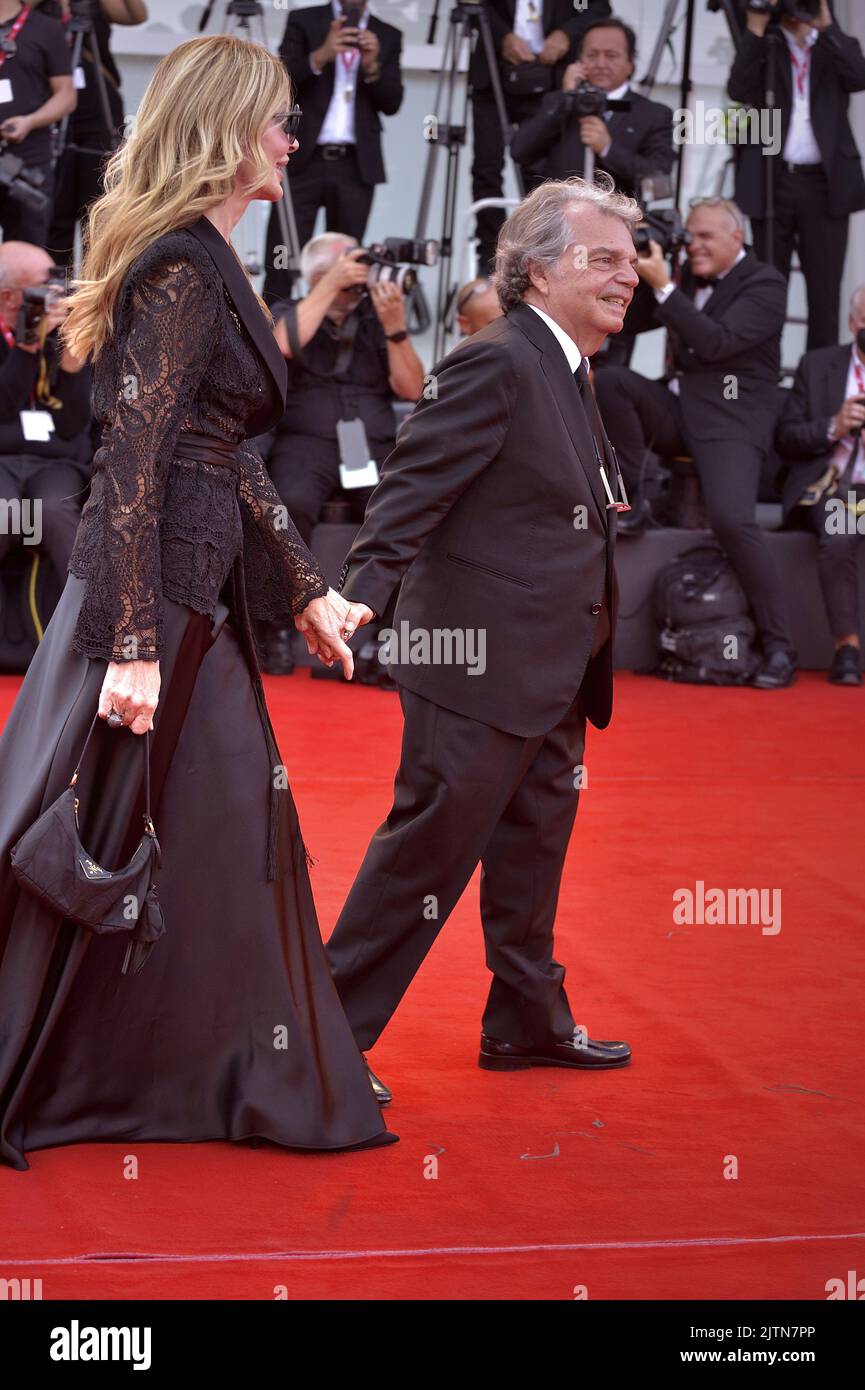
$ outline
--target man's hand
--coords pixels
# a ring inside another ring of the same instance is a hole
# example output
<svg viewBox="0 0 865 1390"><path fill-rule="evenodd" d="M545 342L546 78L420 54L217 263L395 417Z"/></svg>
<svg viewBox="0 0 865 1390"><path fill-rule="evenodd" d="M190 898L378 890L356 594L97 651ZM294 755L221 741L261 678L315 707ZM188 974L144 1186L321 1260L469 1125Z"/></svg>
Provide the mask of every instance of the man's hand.
<svg viewBox="0 0 865 1390"><path fill-rule="evenodd" d="M820 13L817 19L812 22L812 27L821 31L827 29L833 22L832 14L829 9L828 0L821 0Z"/></svg>
<svg viewBox="0 0 865 1390"><path fill-rule="evenodd" d="M358 29L346 27L342 18L336 18L330 22L328 32L322 45L311 53L310 57L315 66L320 69L334 61L338 54L358 44L360 32Z"/></svg>
<svg viewBox="0 0 865 1390"><path fill-rule="evenodd" d="M528 42L520 38L515 33L509 33L503 38L500 52L503 59L508 62L515 65L526 62L531 62L535 61L535 56Z"/></svg>
<svg viewBox="0 0 865 1390"><path fill-rule="evenodd" d="M846 400L834 418L832 427L833 437L837 440L848 435L865 424L865 406L862 402L860 397L853 397Z"/></svg>
<svg viewBox="0 0 865 1390"><path fill-rule="evenodd" d="M352 249L338 259L321 278L318 284L326 285L333 299L344 290L356 286L366 284L370 267L358 259L365 254L363 248L357 247Z"/></svg>
<svg viewBox="0 0 865 1390"><path fill-rule="evenodd" d="M359 42L361 65L365 72L369 73L377 70L380 62L380 43L378 37L367 28L359 31Z"/></svg>
<svg viewBox="0 0 865 1390"><path fill-rule="evenodd" d="M761 36L765 34L771 18L771 14L759 14L748 10L746 17L746 24L749 31ZM773 8L777 6L778 0L772 0Z"/></svg>
<svg viewBox="0 0 865 1390"><path fill-rule="evenodd" d="M663 250L657 242L650 240L651 253L647 255L639 255L636 264L636 269L641 279L648 283L653 290L661 290L672 281Z"/></svg>
<svg viewBox="0 0 865 1390"><path fill-rule="evenodd" d="M295 626L304 636L310 655L317 655L324 665L331 667L336 660L340 660L346 680L351 680L353 673L353 656L342 637L347 620L355 629L351 617L352 605L334 590L330 588L326 596L312 600L295 619Z"/></svg>
<svg viewBox="0 0 865 1390"><path fill-rule="evenodd" d="M31 117L27 115L18 115L9 118L3 122L0 131L8 140L14 143L19 143L34 129Z"/></svg>
<svg viewBox="0 0 865 1390"><path fill-rule="evenodd" d="M553 65L563 59L567 54L570 48L570 39L563 30L553 29L545 40L541 52L537 55L540 62L546 65Z"/></svg>
<svg viewBox="0 0 865 1390"><path fill-rule="evenodd" d="M112 708L121 716L123 723L139 736L154 728L152 718L157 706L161 680L158 660L131 660L108 663L99 699L98 716L106 720Z"/></svg>
<svg viewBox="0 0 865 1390"><path fill-rule="evenodd" d="M393 281L385 281L370 286L370 297L377 316L386 334L402 331L406 328L405 306L403 293Z"/></svg>
<svg viewBox="0 0 865 1390"><path fill-rule="evenodd" d="M568 66L565 70L562 83L562 91L574 91L581 82L587 80L585 67L580 61L576 61Z"/></svg>
<svg viewBox="0 0 865 1390"><path fill-rule="evenodd" d="M372 609L361 603L350 603L349 611L344 623L343 631L346 638L350 637L356 630L372 621L375 615Z"/></svg>
<svg viewBox="0 0 865 1390"><path fill-rule="evenodd" d="M600 157L611 143L611 138L609 130L603 119L597 115L580 118L580 138L583 145L593 150Z"/></svg>

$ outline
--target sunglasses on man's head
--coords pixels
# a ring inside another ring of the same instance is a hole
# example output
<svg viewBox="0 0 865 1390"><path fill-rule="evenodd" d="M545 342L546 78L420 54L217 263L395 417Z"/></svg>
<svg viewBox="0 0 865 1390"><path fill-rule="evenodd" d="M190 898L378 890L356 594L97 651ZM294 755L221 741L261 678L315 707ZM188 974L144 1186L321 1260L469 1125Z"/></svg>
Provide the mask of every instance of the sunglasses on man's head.
<svg viewBox="0 0 865 1390"><path fill-rule="evenodd" d="M290 110L284 113L280 113L275 122L280 125L287 136L291 137L295 137L299 130L302 118L302 110L299 105L294 105Z"/></svg>

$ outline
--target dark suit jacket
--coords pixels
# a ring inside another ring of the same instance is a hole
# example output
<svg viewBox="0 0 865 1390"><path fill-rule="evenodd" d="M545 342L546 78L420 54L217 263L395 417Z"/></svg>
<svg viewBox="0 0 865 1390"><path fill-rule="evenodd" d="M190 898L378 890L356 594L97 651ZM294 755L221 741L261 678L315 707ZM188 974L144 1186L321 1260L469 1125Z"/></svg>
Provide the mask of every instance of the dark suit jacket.
<svg viewBox="0 0 865 1390"><path fill-rule="evenodd" d="M400 430L345 565L339 586L346 596L382 612L402 579L394 620L394 630L481 629L486 633L486 673L471 676L464 666L401 664L394 673L399 683L427 699L479 721L526 738L555 728L581 689L588 718L599 728L609 723L612 705L611 639L589 661L599 618L592 607L607 602L612 634L617 602L613 569L615 513L608 510L584 408L560 343L531 307L523 303L459 345L434 368L437 398L421 400Z"/></svg>
<svg viewBox="0 0 865 1390"><path fill-rule="evenodd" d="M834 23L822 32L812 51L810 87L812 126L829 184L829 214L836 218L865 208L865 177L848 116L850 93L865 89L865 57L857 40L844 34ZM771 40L746 31L737 53L727 85L731 99L756 109L764 107L768 42L776 45L776 80L781 112L781 153L789 131L793 99L793 75L787 42L780 33ZM736 201L747 215L760 218L764 215L766 165L769 157L763 155L760 144L736 146Z"/></svg>
<svg viewBox="0 0 865 1390"><path fill-rule="evenodd" d="M596 168L609 172L622 192L634 196L642 179L653 174L670 174L674 162L672 110L664 104L649 100L632 90L629 95L631 110L611 112L607 123L612 143L606 156L596 161ZM580 139L578 117L568 119L565 114L565 94L559 91L543 96L539 111L521 125L512 143L511 152L517 163L534 163L546 157L545 176L556 180L583 174L585 149Z"/></svg>
<svg viewBox="0 0 865 1390"><path fill-rule="evenodd" d="M852 347L848 344L813 350L803 356L776 431L775 442L778 451L788 465L784 480L782 500L786 520L808 486L818 480L826 469L836 443L827 439L827 430L844 401Z"/></svg>
<svg viewBox="0 0 865 1390"><path fill-rule="evenodd" d="M317 78L309 64L309 55L322 45L334 16L332 6L327 4L292 11L289 15L279 52L297 88L296 98L304 113L298 137L300 148L291 158L289 176L301 173L314 153L318 137L334 90L335 64L328 64ZM386 178L381 146L381 114L392 115L399 110L403 96L400 62L402 35L400 30L370 15L368 25L380 42L381 75L377 81L369 83L358 77L355 107L356 152L361 179L367 186L383 182Z"/></svg>
<svg viewBox="0 0 865 1390"><path fill-rule="evenodd" d="M681 288L674 290L664 305L655 305L655 322L669 329L674 368L681 373L680 392L684 428L689 441L744 440L769 448L777 414L777 387L781 364L780 343L786 315L787 284L780 273L747 251L745 258L728 273L714 291L704 310L698 310L693 301L693 279L688 266L684 269Z"/></svg>
<svg viewBox="0 0 865 1390"><path fill-rule="evenodd" d="M612 13L609 0L588 0L587 9L578 11L571 0L543 0L542 15L544 37L558 29L564 31L572 40L570 53L560 66L574 59L577 41L581 33L596 20L609 17ZM487 0L484 8L489 17L491 34L496 54L500 53L502 41L513 29L516 10L515 0ZM490 87L489 71L481 36L478 36L469 69L470 86L480 92Z"/></svg>

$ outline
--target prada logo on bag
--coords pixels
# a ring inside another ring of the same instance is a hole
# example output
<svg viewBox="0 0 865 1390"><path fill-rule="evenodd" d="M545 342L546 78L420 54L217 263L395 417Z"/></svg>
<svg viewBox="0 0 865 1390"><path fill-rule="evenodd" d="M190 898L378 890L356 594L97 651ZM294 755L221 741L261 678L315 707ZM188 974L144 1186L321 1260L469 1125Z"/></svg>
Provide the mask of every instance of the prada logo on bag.
<svg viewBox="0 0 865 1390"><path fill-rule="evenodd" d="M100 866L94 861L86 856L82 856L79 860L81 866L88 879L106 879L113 876L111 872L106 870Z"/></svg>

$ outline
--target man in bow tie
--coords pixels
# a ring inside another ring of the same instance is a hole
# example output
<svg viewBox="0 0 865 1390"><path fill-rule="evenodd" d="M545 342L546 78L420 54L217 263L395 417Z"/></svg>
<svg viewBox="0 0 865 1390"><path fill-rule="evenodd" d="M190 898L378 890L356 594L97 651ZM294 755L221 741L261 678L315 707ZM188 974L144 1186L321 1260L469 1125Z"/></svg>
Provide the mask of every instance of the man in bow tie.
<svg viewBox="0 0 865 1390"><path fill-rule="evenodd" d="M780 575L755 516L761 470L772 441L778 407L781 338L786 312L786 283L778 271L760 262L744 244L744 218L736 203L718 198L696 200L687 223L687 263L677 286L659 244L651 242L651 254L639 257L638 274L654 291L656 324L667 328L671 372L665 380L651 381L623 367L609 367L597 374L597 394L632 502L639 494L644 454L650 449L667 458L689 453L695 461L710 525L733 566L753 608L764 658L752 681L757 687L775 689L791 684L795 674L795 658Z"/></svg>
<svg viewBox="0 0 865 1390"><path fill-rule="evenodd" d="M372 841L327 947L337 989L361 1052L374 1044L478 865L482 864L481 913L491 986L482 1024L480 1066L507 1072L539 1065L583 1069L624 1066L631 1052L624 1042L590 1039L574 1020L553 949L553 930L561 875L583 781L586 720L603 729L610 720L616 596L613 557L617 511L624 505L614 459L587 384L586 360L610 333L619 333L637 281L632 230L640 215L636 202L614 193L611 178L601 188L577 179L540 185L508 219L499 236L495 283L504 314L457 346L432 371L436 389L425 394L401 429L348 558L339 587L352 602L347 625L383 612L399 583L389 663L399 690L406 725L393 807Z"/></svg>

